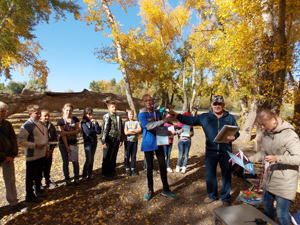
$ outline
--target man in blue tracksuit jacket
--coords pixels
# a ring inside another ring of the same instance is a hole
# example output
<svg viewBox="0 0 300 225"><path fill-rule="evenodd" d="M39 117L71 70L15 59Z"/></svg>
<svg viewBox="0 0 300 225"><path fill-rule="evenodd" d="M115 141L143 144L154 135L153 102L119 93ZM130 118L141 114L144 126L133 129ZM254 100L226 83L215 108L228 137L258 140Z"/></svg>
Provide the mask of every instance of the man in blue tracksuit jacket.
<svg viewBox="0 0 300 225"><path fill-rule="evenodd" d="M181 123L189 125L198 125L202 126L206 137L206 152L205 156L206 178L206 183L207 187L208 197L204 199L204 202L208 204L214 201L218 200L218 190L216 172L218 162L221 168L222 178L221 200L224 206L229 205L231 200L230 194L231 184L231 163L228 162L230 158L227 151L232 151L232 141L236 140L239 136L239 132L236 133L235 136L228 136L227 138L230 142L229 144L213 142L218 133L220 132L224 125L230 125L237 126L236 120L229 112L224 110L224 105L225 107L223 96L218 95L213 98L211 106L213 111L192 117L184 116L175 112L171 112L172 116L177 118Z"/></svg>

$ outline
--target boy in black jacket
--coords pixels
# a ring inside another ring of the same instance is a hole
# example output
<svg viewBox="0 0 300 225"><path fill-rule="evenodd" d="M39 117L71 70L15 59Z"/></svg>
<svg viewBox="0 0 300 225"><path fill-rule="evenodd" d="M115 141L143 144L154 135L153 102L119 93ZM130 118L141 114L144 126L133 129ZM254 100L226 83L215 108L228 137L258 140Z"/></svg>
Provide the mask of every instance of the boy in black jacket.
<svg viewBox="0 0 300 225"><path fill-rule="evenodd" d="M43 168L43 176L45 179L45 183L46 187L54 187L57 185L53 182L51 182L50 177L50 173L52 162L52 157L54 149L55 148L57 144L51 144L49 148L49 151L46 152L46 155ZM48 130L48 141L51 142L57 142L57 133L54 125L49 121L50 119L50 113L48 110L44 109L42 110L41 111L41 117L40 119L41 121L45 126Z"/></svg>

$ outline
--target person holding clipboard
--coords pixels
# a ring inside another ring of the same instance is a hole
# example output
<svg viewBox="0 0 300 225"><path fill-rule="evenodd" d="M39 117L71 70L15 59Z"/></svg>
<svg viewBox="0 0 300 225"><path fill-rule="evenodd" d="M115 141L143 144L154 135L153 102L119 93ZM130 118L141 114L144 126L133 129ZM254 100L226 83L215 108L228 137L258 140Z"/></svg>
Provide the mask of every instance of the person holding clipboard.
<svg viewBox="0 0 300 225"><path fill-rule="evenodd" d="M231 199L230 193L231 187L231 163L228 162L230 158L227 151L232 152L232 141L236 140L239 136L239 131L234 135L228 136L227 139L230 143L222 143L214 142L215 137L216 137L223 127L224 125L228 125L237 126L236 120L228 111L224 110L225 103L223 97L219 95L213 97L213 99L211 104L212 110L207 113L203 113L199 115L192 117L182 115L175 112L174 111L170 112L171 116L178 119L181 123L194 126L197 125L202 126L206 137L206 150L205 157L206 179L207 190L208 196L204 199L204 203L208 204L218 200L218 190L216 172L217 167L218 163L220 164L222 176L222 187L220 196L224 206L230 205Z"/></svg>
<svg viewBox="0 0 300 225"><path fill-rule="evenodd" d="M153 100L150 94L144 94L141 99L142 103L145 107L140 110L138 117L139 121L140 121L143 132L143 137L141 147L141 151L143 151L145 155L147 167L147 182L148 190L145 196L144 195L144 200L149 201L153 195L154 192L153 187L153 161L154 151L157 158L159 164L161 180L163 184L163 189L161 193L163 195L173 199L177 199L179 197L170 191L169 186L167 180L167 173L163 145L159 146L157 144L157 128L162 128L165 123L172 121L172 117L168 117L163 120L159 111L153 108ZM172 134L169 130L168 135ZM166 135L167 141L168 145L168 137Z"/></svg>

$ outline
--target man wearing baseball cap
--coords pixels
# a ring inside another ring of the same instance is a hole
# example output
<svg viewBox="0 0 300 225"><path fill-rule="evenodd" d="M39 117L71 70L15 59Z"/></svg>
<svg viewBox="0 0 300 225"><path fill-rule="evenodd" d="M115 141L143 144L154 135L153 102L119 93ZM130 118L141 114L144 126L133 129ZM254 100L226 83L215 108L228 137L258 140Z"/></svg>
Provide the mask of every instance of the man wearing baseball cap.
<svg viewBox="0 0 300 225"><path fill-rule="evenodd" d="M236 140L239 136L239 132L236 133L235 136L228 136L227 139L231 142L228 144L224 143L220 143L214 142L215 138L221 130L224 125L230 125L237 126L236 120L228 111L224 110L225 103L223 97L217 94L212 100L211 106L212 110L207 113L203 113L194 117L190 117L178 114L174 111L170 112L171 116L178 119L181 123L189 125L197 125L202 126L206 137L206 151L205 156L206 178L207 191L208 195L204 200L204 203L208 204L218 200L218 189L216 173L218 162L220 165L222 176L222 187L220 196L224 206L230 205L231 199L230 193L231 187L231 163L228 162L230 158L227 151L232 151L232 141Z"/></svg>

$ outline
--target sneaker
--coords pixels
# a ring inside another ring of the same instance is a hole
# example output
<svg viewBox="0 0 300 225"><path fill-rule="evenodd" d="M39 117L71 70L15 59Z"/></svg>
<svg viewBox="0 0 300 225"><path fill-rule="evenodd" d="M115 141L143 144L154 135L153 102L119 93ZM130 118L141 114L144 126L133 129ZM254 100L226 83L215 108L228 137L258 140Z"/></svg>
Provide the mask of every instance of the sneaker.
<svg viewBox="0 0 300 225"><path fill-rule="evenodd" d="M84 182L87 181L87 177L83 176L81 180L82 181Z"/></svg>
<svg viewBox="0 0 300 225"><path fill-rule="evenodd" d="M173 171L169 166L167 169L167 172L172 173Z"/></svg>
<svg viewBox="0 0 300 225"><path fill-rule="evenodd" d="M47 188L53 188L57 186L58 185L50 180L47 180L45 183Z"/></svg>
<svg viewBox="0 0 300 225"><path fill-rule="evenodd" d="M213 202L214 200L208 197L207 196L204 200L205 205L206 204L209 204Z"/></svg>
<svg viewBox="0 0 300 225"><path fill-rule="evenodd" d="M79 179L74 179L74 182L75 186L79 186L80 182L79 184Z"/></svg>
<svg viewBox="0 0 300 225"><path fill-rule="evenodd" d="M186 171L186 167L182 167L181 173L183 173L183 175Z"/></svg>
<svg viewBox="0 0 300 225"><path fill-rule="evenodd" d="M131 176L131 172L130 169L126 169L126 174L127 176Z"/></svg>
<svg viewBox="0 0 300 225"><path fill-rule="evenodd" d="M149 190L145 196L144 195L144 200L149 201L150 200L152 196L152 192L150 191Z"/></svg>
<svg viewBox="0 0 300 225"><path fill-rule="evenodd" d="M93 174L89 175L88 179L90 180L94 180L95 179L93 175L91 175Z"/></svg>
<svg viewBox="0 0 300 225"><path fill-rule="evenodd" d="M172 199L178 199L178 196L171 192L172 191L166 192L164 190L160 193L164 196L166 196Z"/></svg>
<svg viewBox="0 0 300 225"><path fill-rule="evenodd" d="M20 211L18 212L23 211L21 212L27 211L28 206L23 203L19 203L11 207L14 211Z"/></svg>
<svg viewBox="0 0 300 225"><path fill-rule="evenodd" d="M138 175L138 174L135 169L131 169L133 170L131 171L133 175Z"/></svg>
<svg viewBox="0 0 300 225"><path fill-rule="evenodd" d="M71 186L71 180L70 179L66 179L66 186Z"/></svg>
<svg viewBox="0 0 300 225"><path fill-rule="evenodd" d="M43 201L41 198L34 196L30 197L26 197L25 200L27 202L34 203L38 203Z"/></svg>
<svg viewBox="0 0 300 225"><path fill-rule="evenodd" d="M156 174L159 172L153 169L153 173Z"/></svg>
<svg viewBox="0 0 300 225"><path fill-rule="evenodd" d="M176 170L175 170L177 173L180 172L180 166L176 166Z"/></svg>

